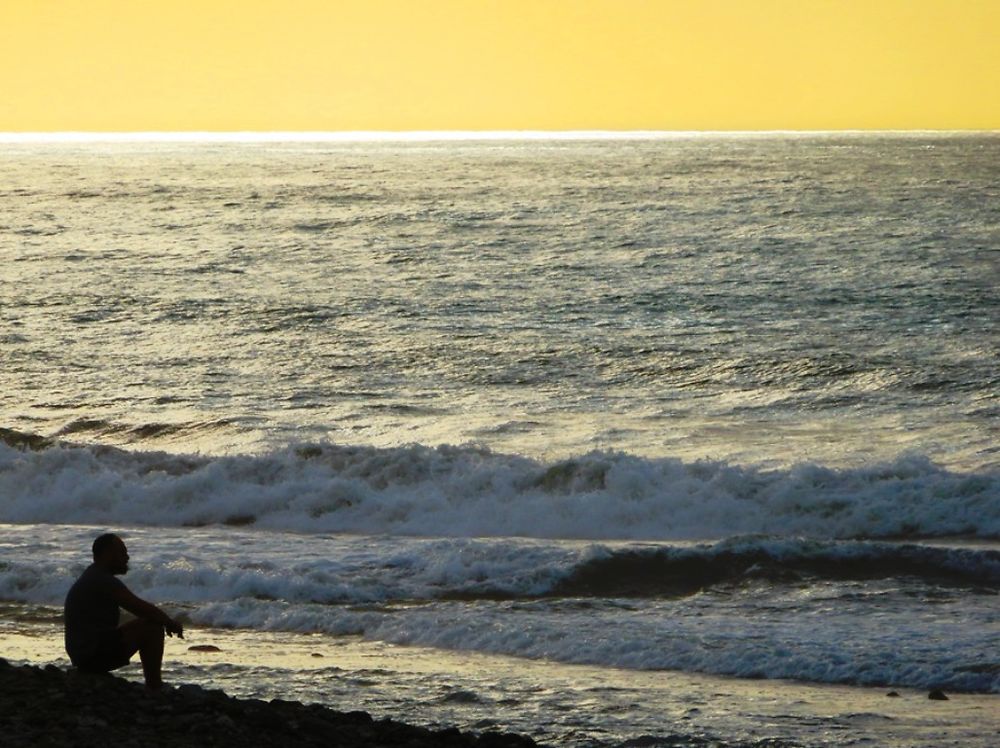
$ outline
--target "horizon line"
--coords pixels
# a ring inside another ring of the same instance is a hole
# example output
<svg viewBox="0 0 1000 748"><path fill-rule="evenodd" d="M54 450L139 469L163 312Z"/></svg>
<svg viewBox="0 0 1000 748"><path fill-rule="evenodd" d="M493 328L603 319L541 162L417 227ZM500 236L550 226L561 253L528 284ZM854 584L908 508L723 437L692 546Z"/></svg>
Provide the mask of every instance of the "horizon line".
<svg viewBox="0 0 1000 748"><path fill-rule="evenodd" d="M644 140L719 137L813 136L818 135L925 135L1000 134L1000 129L931 129L847 129L706 130L354 130L332 131L311 130L267 131L242 130L140 131L0 131L0 144L32 143L177 142L255 143L280 142L414 142L494 140L498 141L585 140Z"/></svg>

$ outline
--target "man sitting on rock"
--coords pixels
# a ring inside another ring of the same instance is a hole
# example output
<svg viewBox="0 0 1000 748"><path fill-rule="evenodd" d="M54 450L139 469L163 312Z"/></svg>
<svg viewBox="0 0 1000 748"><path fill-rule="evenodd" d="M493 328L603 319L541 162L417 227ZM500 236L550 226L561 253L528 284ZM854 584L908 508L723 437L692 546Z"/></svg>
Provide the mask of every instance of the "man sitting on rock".
<svg viewBox="0 0 1000 748"><path fill-rule="evenodd" d="M100 673L108 672L126 665L134 653L139 652L147 689L155 691L162 687L161 670L164 647L164 632L183 638L183 626L160 609L134 595L115 575L127 573L129 557L125 544L116 534L103 534L95 540L92 548L94 561L71 587L65 601L65 647L72 662L80 671ZM137 619L119 626L120 607L135 615Z"/></svg>

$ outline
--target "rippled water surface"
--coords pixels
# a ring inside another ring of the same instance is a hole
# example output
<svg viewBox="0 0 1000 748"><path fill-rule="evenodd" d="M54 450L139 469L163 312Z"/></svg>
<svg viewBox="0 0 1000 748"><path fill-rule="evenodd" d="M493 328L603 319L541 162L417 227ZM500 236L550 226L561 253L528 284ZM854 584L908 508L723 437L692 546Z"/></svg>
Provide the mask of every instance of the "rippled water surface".
<svg viewBox="0 0 1000 748"><path fill-rule="evenodd" d="M995 136L824 136L447 143L27 144L0 146L5 178L0 188L2 407L7 425L121 443L159 442L220 452L319 438L381 445L476 442L534 456L564 456L604 447L633 453L788 463L799 459L853 465L912 449L960 468L996 467L1000 211L1000 140Z"/></svg>

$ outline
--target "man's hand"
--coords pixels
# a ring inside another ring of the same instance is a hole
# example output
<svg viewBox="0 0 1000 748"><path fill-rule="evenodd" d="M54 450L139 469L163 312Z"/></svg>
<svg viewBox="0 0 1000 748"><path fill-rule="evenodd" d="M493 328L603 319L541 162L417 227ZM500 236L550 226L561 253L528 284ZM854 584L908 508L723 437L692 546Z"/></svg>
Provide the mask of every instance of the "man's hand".
<svg viewBox="0 0 1000 748"><path fill-rule="evenodd" d="M172 619L164 624L164 628L169 637L176 634L180 639L184 639L182 624Z"/></svg>

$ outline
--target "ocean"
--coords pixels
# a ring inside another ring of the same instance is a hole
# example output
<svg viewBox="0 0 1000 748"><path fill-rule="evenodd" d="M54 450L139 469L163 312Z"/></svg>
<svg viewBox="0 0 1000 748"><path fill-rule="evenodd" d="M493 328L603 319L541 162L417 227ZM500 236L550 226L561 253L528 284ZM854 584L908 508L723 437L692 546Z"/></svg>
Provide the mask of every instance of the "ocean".
<svg viewBox="0 0 1000 748"><path fill-rule="evenodd" d="M128 586L187 620L190 641L217 644L223 652L199 655L168 641L166 676L248 696L297 698L426 724L516 730L558 746L994 745L1000 722L1000 137L993 133L784 133L466 139L119 141L0 142L0 636L0 657L66 664L59 642L62 599L100 531L119 531L133 556ZM945 689L952 701L928 702L930 689Z"/></svg>

